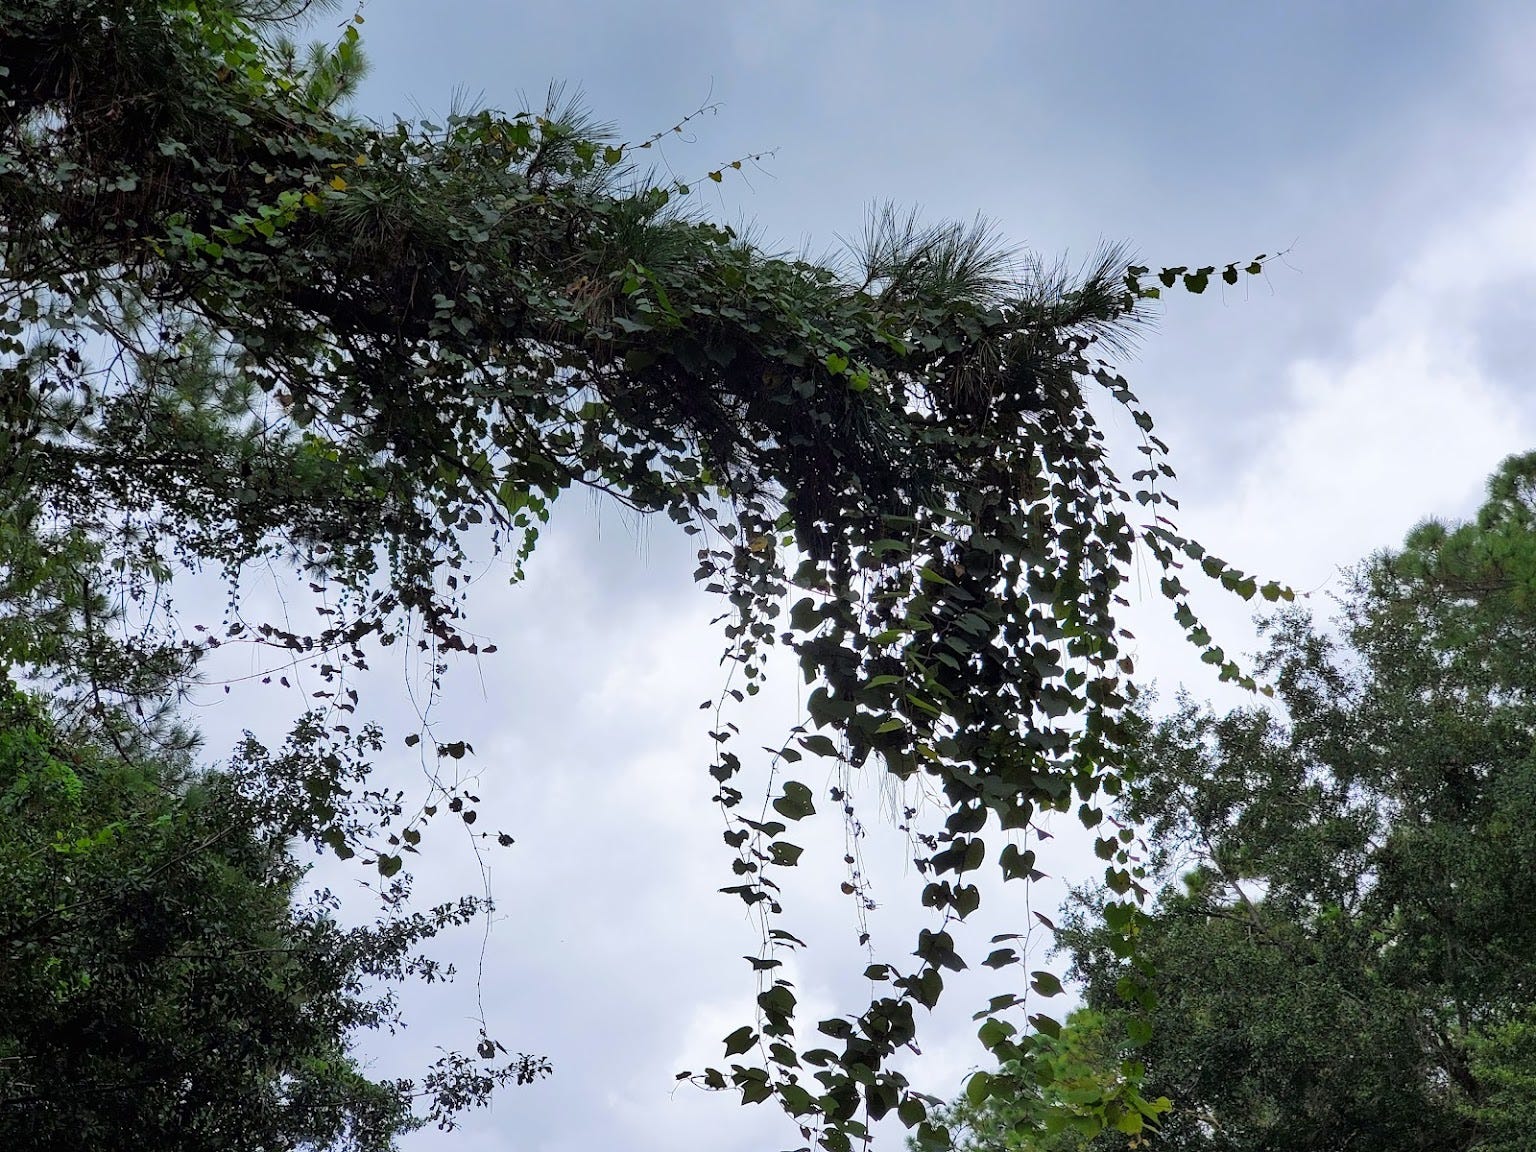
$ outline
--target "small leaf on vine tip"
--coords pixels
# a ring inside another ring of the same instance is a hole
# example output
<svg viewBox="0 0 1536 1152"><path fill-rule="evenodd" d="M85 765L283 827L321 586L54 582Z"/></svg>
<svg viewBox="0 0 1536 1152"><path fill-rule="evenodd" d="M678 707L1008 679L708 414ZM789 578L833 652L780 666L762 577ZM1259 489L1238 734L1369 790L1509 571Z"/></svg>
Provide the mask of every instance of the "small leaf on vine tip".
<svg viewBox="0 0 1536 1152"><path fill-rule="evenodd" d="M837 745L828 737L821 734L813 734L799 739L800 745L817 756L829 757L837 755Z"/></svg>
<svg viewBox="0 0 1536 1152"><path fill-rule="evenodd" d="M1059 978L1048 971L1039 970L1032 973L1031 985L1038 994L1045 997L1051 997L1061 994L1064 990Z"/></svg>
<svg viewBox="0 0 1536 1152"><path fill-rule="evenodd" d="M742 1026L731 1033L724 1039L725 1053L727 1057L744 1053L750 1049L756 1038L756 1034L752 1026Z"/></svg>
<svg viewBox="0 0 1536 1152"><path fill-rule="evenodd" d="M992 1076L985 1071L978 1071L969 1080L966 1087L966 1098L972 1106L981 1106L991 1093Z"/></svg>
<svg viewBox="0 0 1536 1152"><path fill-rule="evenodd" d="M989 1018L983 1023L978 1031L978 1037L983 1046L990 1051L1011 1037L1016 1030L1014 1026L1006 1021L994 1018Z"/></svg>
<svg viewBox="0 0 1536 1152"><path fill-rule="evenodd" d="M790 843L781 841L770 844L769 851L775 864L787 867L792 867L796 865L803 852L803 847Z"/></svg>
<svg viewBox="0 0 1536 1152"><path fill-rule="evenodd" d="M813 814L815 810L810 789L803 783L791 780L785 782L783 795L773 801L772 808L788 820L797 821Z"/></svg>

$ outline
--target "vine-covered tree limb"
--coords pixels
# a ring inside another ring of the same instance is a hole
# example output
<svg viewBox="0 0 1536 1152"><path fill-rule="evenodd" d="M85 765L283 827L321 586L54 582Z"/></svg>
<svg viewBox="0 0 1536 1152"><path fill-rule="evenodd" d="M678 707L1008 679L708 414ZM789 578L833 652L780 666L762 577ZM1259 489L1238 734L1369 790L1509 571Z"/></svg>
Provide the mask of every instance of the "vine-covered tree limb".
<svg viewBox="0 0 1536 1152"><path fill-rule="evenodd" d="M85 709L110 726L110 706L90 707L104 679L123 702L174 690L203 646L171 634L140 641L141 661L101 649L82 662L68 628L108 578L150 600L179 564L238 573L258 558L282 557L342 598L343 610L317 635L233 615L224 630L294 654L336 653L328 697L350 715L358 703L344 675L411 618L436 673L441 653L475 648L460 627L465 540L477 524L525 561L558 493L587 484L702 535L699 580L731 601L730 654L753 692L770 645L789 643L813 684L807 728L779 759L810 753L938 784L942 821L923 838L924 901L942 920L919 939L915 964L885 966L892 990L850 1018L820 1022L837 1047L796 1047L794 990L773 972L773 950L791 946L771 872L799 857L787 827L815 811L809 786L788 780L765 822L741 816L742 766L723 727L712 766L739 866L728 890L765 916L759 1017L727 1052L762 1056L699 1076L753 1100L775 1096L831 1152L893 1109L930 1144L943 1138L890 1058L915 1036L914 1008L932 1008L961 958L946 927L981 902L971 877L991 852L1008 878L1034 875L1034 857L1007 838L1044 810L1076 810L1090 828L1121 777L1128 675L1119 594L1138 546L1152 555L1177 618L1226 679L1242 675L1197 623L1176 570L1188 560L1245 598L1259 586L1171 528L1164 447L1125 381L1106 361L1157 286L1113 251L1072 277L1007 252L986 225L930 227L886 211L844 269L775 256L685 211L687 184L647 184L630 165L636 155L567 112L453 115L443 124L367 124L338 114L323 59L302 65L264 14L231 0L0 0L0 372L0 481L12 498L0 530L15 546L0 575L23 592L0 605L4 659L92 687ZM1123 486L1087 398L1098 390L1130 412L1146 462ZM1108 884L1129 899L1143 891L1127 845L1107 840ZM1162 271L1161 284L1203 291L1216 268ZM394 835L371 857L390 875L410 846ZM350 836L317 817L315 837L350 853ZM992 1034L995 1052L1024 1056L1030 1040ZM357 28L349 23L334 51L355 61ZM1263 270L1258 262L1221 270L1225 282ZM1024 1003L1011 994L992 1001L994 1015ZM700 178L722 181L740 160Z"/></svg>

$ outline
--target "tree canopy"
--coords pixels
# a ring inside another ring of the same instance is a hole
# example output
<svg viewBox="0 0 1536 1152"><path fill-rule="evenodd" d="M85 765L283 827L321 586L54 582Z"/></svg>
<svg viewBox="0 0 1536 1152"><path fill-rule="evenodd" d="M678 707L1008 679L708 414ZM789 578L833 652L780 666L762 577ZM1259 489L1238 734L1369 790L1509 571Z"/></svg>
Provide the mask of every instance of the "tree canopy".
<svg viewBox="0 0 1536 1152"><path fill-rule="evenodd" d="M1185 698L1169 716L1147 720L1135 743L1133 775L1117 814L1144 832L1161 889L1153 910L1138 919L1138 956L1133 964L1115 954L1120 936L1101 919L1101 898L1087 892L1062 936L1091 1009L1140 1024L1142 1044L1131 1054L1147 1091L1166 1094L1174 1103L1157 1136L1160 1146L1192 1152L1288 1152L1510 1149L1529 1146L1536 1067L1536 876L1536 691L1529 656L1536 642L1536 454L1508 459L1489 482L1489 497L1474 520L1457 526L1430 521L1356 571L1332 632L1295 610L1272 619L1261 669L1276 684L1278 709L1241 708L1219 716ZM1022 1136L978 1148L1047 1147ZM1157 994L1142 1010L1133 994L1145 985ZM1090 1146L1120 1146L1111 1133Z"/></svg>
<svg viewBox="0 0 1536 1152"><path fill-rule="evenodd" d="M812 685L806 724L757 766L737 755L731 722L716 720L713 774L733 856L729 892L761 916L758 1017L726 1038L727 1065L696 1077L751 1102L776 1097L812 1141L838 1152L891 1110L931 1145L944 1138L890 1058L915 1038L915 1009L937 1004L946 973L966 966L947 927L979 906L973 874L991 854L1008 878L1034 875L1034 856L1009 838L1045 810L1072 810L1094 828L1122 778L1128 682L1119 593L1138 548L1152 558L1174 615L1224 678L1246 679L1199 625L1177 570L1188 561L1242 597L1289 595L1232 569L1172 526L1165 444L1109 357L1124 349L1144 300L1175 284L1195 292L1263 270L1261 260L1157 274L1108 251L1077 275L1010 251L988 226L928 225L894 210L874 214L866 241L838 267L772 254L687 211L688 182L654 183L636 165L656 139L622 143L571 106L378 125L343 116L334 105L358 52L358 17L326 52L307 56L280 43L300 5L277 0L0 0L0 293L0 659L57 692L59 719L130 762L185 746L173 703L208 649L235 641L270 650L274 678L288 662L311 662L329 683L304 788L302 834L394 877L421 837L378 790L347 796L330 770L363 707L351 678L380 645L413 644L436 682L453 652L491 651L463 630L465 567L473 548L505 549L519 573L558 494L584 485L644 513L665 513L700 540L698 580L729 602L724 635L736 677L718 703L756 693L769 647L788 644ZM792 767L806 753L858 770L929 780L942 799L917 833L935 927L919 936L914 961L872 966L890 992L816 1027L831 1042L807 1046L781 956L800 942L782 923L777 873L801 855L787 834L820 800ZM317 628L246 615L239 578L260 560L288 565L315 593ZM163 601L175 572L222 571L232 591L225 618L188 627ZM1131 415L1144 461L1123 486L1089 399L1097 394ZM1125 842L1103 839L1107 885L1131 903L1143 889ZM473 751L462 733L386 733L451 761ZM476 820L474 800L445 785L422 808ZM752 819L741 801L766 768L773 816ZM988 1034L1001 1057L1024 1057L1035 1041L1013 1028ZM1001 1017L1026 1003L1010 991L984 1010ZM742 159L701 174L698 182L726 180Z"/></svg>
<svg viewBox="0 0 1536 1152"><path fill-rule="evenodd" d="M456 1113L507 1080L529 1080L549 1069L535 1057L472 1067L461 1057L444 1056L417 1082L370 1079L351 1050L354 1033L395 1025L394 991L371 992L370 987L447 974L417 946L479 911L468 899L415 913L389 912L373 926L343 929L330 892L299 898L304 869L288 853L280 799L273 800L290 764L249 742L229 770L212 774L143 759L132 765L59 732L35 702L8 685L0 699L0 1073L0 1141L13 1148L116 1147L135 1142L179 1152L312 1148L375 1152L394 1147L394 1137L429 1121L451 1126ZM408 892L401 884L390 898L397 909Z"/></svg>

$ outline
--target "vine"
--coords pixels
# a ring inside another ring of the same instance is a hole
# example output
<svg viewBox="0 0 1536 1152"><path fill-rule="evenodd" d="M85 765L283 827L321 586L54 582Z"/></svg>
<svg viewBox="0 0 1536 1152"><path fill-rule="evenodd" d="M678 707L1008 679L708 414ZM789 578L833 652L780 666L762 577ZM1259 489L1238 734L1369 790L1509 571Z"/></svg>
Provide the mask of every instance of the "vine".
<svg viewBox="0 0 1536 1152"><path fill-rule="evenodd" d="M1200 626L1179 573L1187 560L1239 596L1288 597L1208 554L1169 520L1167 446L1110 358L1146 299L1262 273L1265 261L1153 273L1111 252L1074 278L1017 260L984 225L930 227L885 211L848 269L777 257L681 210L691 187L648 183L628 166L639 145L611 144L570 111L454 114L442 124L365 125L338 116L293 77L262 22L234 0L5 0L0 3L0 242L5 246L1 474L32 534L92 581L113 570L157 588L176 566L216 566L234 580L259 559L287 562L339 597L316 636L232 613L222 636L162 645L165 692L208 647L239 635L320 670L336 739L360 704L346 677L377 646L413 634L436 685L450 654L489 651L463 629L465 540L482 531L522 569L560 492L585 485L701 537L697 580L725 599L733 702L757 693L769 648L788 645L810 684L807 723L770 757L785 772L765 811L747 814L735 728L717 711L711 771L734 855L730 893L763 918L756 1019L726 1037L726 1058L759 1055L699 1073L699 1083L782 1105L810 1143L842 1152L891 1111L934 1147L947 1138L904 1076L888 1065L965 960L947 928L980 906L975 874L991 859L1008 880L1035 876L1035 855L1007 838L1049 810L1101 829L1100 797L1121 787L1128 680L1120 589L1138 547L1153 556L1174 615L1223 678L1253 685ZM817 794L792 772L805 755L938 786L945 808L940 826L918 834L925 903L940 919L916 940L915 964L871 963L866 974L890 988L856 1014L819 1021L810 1046L780 954L796 947L773 876L799 861L790 827L816 814ZM323 775L314 781L314 839L347 856L400 815L397 798L380 798L376 825L341 822ZM1146 462L1123 487L1087 399L1096 388L1133 418ZM1142 877L1123 832L1098 839L1129 953ZM1007 1018L1024 1000L1011 992L989 1002L980 1038L1000 1061L1027 1059L1034 1041ZM371 842L366 859L390 878L417 843L434 806ZM42 609L8 597L6 628L23 631ZM1000 970L1021 959L1002 939L983 963ZM1060 1024L1042 1011L1027 1016L1035 1036L1054 1037ZM439 759L469 755L463 739L432 739ZM102 370L86 362L98 339L119 351ZM471 826L475 802L455 795L448 807ZM1031 991L1049 998L1061 985L1038 970ZM717 183L751 156L707 173Z"/></svg>

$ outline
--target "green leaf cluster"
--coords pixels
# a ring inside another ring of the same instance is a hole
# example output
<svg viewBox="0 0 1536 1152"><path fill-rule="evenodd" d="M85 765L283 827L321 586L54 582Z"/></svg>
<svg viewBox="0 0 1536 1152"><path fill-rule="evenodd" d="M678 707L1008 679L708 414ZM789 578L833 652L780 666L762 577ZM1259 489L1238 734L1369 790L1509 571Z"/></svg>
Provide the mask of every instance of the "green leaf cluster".
<svg viewBox="0 0 1536 1152"><path fill-rule="evenodd" d="M938 1114L951 1140L936 1146L955 1152L1077 1152L1101 1146L1102 1140L1129 1138L1134 1143L1152 1134L1171 1103L1165 1098L1149 1099L1141 1092L1147 1070L1123 1040L1115 1040L1115 1027L1103 1014L1087 1009L1074 1010L1055 1034L1039 1033L1024 1040L1029 1059L1002 1059L994 1070L973 1073L963 1094ZM914 1137L907 1142L912 1152L922 1152L935 1145Z"/></svg>

